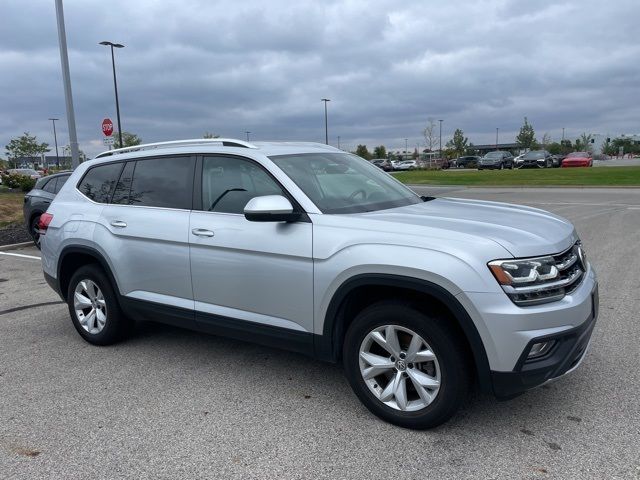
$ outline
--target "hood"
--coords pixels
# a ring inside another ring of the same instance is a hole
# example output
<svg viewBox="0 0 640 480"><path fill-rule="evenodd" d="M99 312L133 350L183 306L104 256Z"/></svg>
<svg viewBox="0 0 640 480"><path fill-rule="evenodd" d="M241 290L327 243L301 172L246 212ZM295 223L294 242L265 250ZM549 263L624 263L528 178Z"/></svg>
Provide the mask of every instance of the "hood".
<svg viewBox="0 0 640 480"><path fill-rule="evenodd" d="M576 242L578 238L573 225L565 219L540 209L504 203L450 198L438 198L427 202L404 207L365 214L368 219L403 225L422 226L449 231L454 239L457 232L495 241L507 250L515 257L528 257L558 253L568 248Z"/></svg>

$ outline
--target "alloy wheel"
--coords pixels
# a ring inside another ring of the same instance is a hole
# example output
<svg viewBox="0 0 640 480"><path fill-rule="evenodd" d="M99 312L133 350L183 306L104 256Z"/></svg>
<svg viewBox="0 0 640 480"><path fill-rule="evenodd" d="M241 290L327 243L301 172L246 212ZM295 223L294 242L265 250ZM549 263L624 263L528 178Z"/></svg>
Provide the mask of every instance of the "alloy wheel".
<svg viewBox="0 0 640 480"><path fill-rule="evenodd" d="M97 334L101 332L105 326L107 319L107 308L103 293L96 283L89 279L84 279L77 284L74 293L74 307L76 316L81 327L90 334Z"/></svg>
<svg viewBox="0 0 640 480"><path fill-rule="evenodd" d="M436 399L441 383L441 370L434 351L420 335L410 329L397 325L385 325L376 328L367 334L361 344L359 351L359 360L360 372L365 383L376 398L387 406L400 411L418 411L430 405Z"/></svg>

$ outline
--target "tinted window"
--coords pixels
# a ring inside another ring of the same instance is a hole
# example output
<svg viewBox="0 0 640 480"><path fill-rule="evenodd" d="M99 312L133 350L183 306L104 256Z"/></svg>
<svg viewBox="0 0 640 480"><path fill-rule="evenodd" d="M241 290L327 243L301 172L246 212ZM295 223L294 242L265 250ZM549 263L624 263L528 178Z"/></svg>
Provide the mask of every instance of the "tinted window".
<svg viewBox="0 0 640 480"><path fill-rule="evenodd" d="M248 201L254 197L268 195L283 195L283 191L264 169L251 161L230 157L206 157L203 162L202 185L203 210L219 212L242 214Z"/></svg>
<svg viewBox="0 0 640 480"><path fill-rule="evenodd" d="M57 182L56 184L54 193L57 194L65 183L69 179L70 175L65 175L57 177Z"/></svg>
<svg viewBox="0 0 640 480"><path fill-rule="evenodd" d="M45 191L51 193L55 193L57 178L52 178L41 188Z"/></svg>
<svg viewBox="0 0 640 480"><path fill-rule="evenodd" d="M116 185L111 203L118 204L128 204L133 176L133 174L136 163L134 160L130 162L127 162Z"/></svg>
<svg viewBox="0 0 640 480"><path fill-rule="evenodd" d="M44 177L39 179L38 179L35 184L34 189L43 189L44 185L48 182L49 178ZM11 172L11 171L12 170L8 171Z"/></svg>
<svg viewBox="0 0 640 480"><path fill-rule="evenodd" d="M85 175L78 188L83 194L92 200L99 203L106 203L108 202L123 164L119 162L99 166L91 168Z"/></svg>
<svg viewBox="0 0 640 480"><path fill-rule="evenodd" d="M186 209L191 209L194 161L188 157L165 157L163 158L136 161L129 197L128 204L134 205ZM123 188L127 187L123 181Z"/></svg>

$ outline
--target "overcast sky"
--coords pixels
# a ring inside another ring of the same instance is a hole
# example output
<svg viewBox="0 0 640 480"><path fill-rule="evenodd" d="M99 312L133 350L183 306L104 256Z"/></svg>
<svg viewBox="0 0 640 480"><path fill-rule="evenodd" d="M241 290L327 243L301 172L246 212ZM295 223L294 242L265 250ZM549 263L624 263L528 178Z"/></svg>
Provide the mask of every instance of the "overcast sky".
<svg viewBox="0 0 640 480"><path fill-rule="evenodd" d="M126 48L115 51L123 130L135 132L146 142L199 137L206 131L241 139L249 129L252 139L324 141L324 116L321 98L329 98L329 142L353 148L358 143L400 148L408 137L410 148L425 141L421 134L428 119L443 119L443 141L460 127L474 144L495 142L495 128L500 127L500 142L511 141L527 115L540 140L545 131L558 140L564 126L568 138L583 133L640 133L640 38L638 34L639 0L505 0L428 2L391 0L343 1L244 0L240 1L64 0L73 94L80 147L91 156L103 150L100 124L104 117L116 118L109 49L97 44L104 39L125 44ZM69 143L53 0L1 0L0 5L0 147L26 130L53 145L50 117L58 117L59 144Z"/></svg>

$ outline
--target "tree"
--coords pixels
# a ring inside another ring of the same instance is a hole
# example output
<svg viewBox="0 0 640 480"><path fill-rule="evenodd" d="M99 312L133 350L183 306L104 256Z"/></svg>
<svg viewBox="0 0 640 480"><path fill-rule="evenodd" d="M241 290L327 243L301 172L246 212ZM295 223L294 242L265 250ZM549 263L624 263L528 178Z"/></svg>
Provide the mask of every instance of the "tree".
<svg viewBox="0 0 640 480"><path fill-rule="evenodd" d="M436 144L437 144L437 140L438 136L436 130L436 123L432 118L428 118L428 123L424 130L423 129L423 133L428 151L431 152L433 151Z"/></svg>
<svg viewBox="0 0 640 480"><path fill-rule="evenodd" d="M42 154L50 151L49 145L46 143L39 143L35 135L31 135L26 131L22 136L10 140L9 144L5 146L7 156L9 160L13 160L15 166L17 167L17 159L21 157L35 157L40 158Z"/></svg>
<svg viewBox="0 0 640 480"><path fill-rule="evenodd" d="M516 138L516 142L520 148L525 149L532 149L537 143L535 136L535 132L533 127L528 121L527 117L524 117L524 124L520 129L519 133Z"/></svg>
<svg viewBox="0 0 640 480"><path fill-rule="evenodd" d="M543 149L547 150L547 146L551 144L551 138L549 134L547 133L545 133L542 138L541 144L542 144Z"/></svg>
<svg viewBox="0 0 640 480"><path fill-rule="evenodd" d="M384 145L381 145L374 148L374 157L378 159L382 159L387 158L387 154L386 149Z"/></svg>
<svg viewBox="0 0 640 480"><path fill-rule="evenodd" d="M578 147L577 150L582 151L590 152L593 150L592 143L593 136L590 134L582 133L579 139L576 140L576 148L579 144L580 146L579 150Z"/></svg>
<svg viewBox="0 0 640 480"><path fill-rule="evenodd" d="M357 146L357 148L355 154L369 161L372 157L371 153L367 149L366 145L361 145L361 144Z"/></svg>
<svg viewBox="0 0 640 480"><path fill-rule="evenodd" d="M139 145L142 143L142 139L135 134L129 132L123 131L122 133L123 141L123 145L120 145L119 136L118 132L114 131L112 135L114 139L114 149L129 147Z"/></svg>
<svg viewBox="0 0 640 480"><path fill-rule="evenodd" d="M205 132L203 135L203 138L207 139L220 138L220 135L214 134L209 132Z"/></svg>
<svg viewBox="0 0 640 480"><path fill-rule="evenodd" d="M546 148L549 152L550 153L554 155L557 154L561 154L563 146L558 142L554 142L547 144Z"/></svg>
<svg viewBox="0 0 640 480"><path fill-rule="evenodd" d="M464 155L468 147L468 138L464 136L464 132L460 129L456 129L453 136L452 140L448 141L446 144L447 149L452 151L452 153L458 156Z"/></svg>

